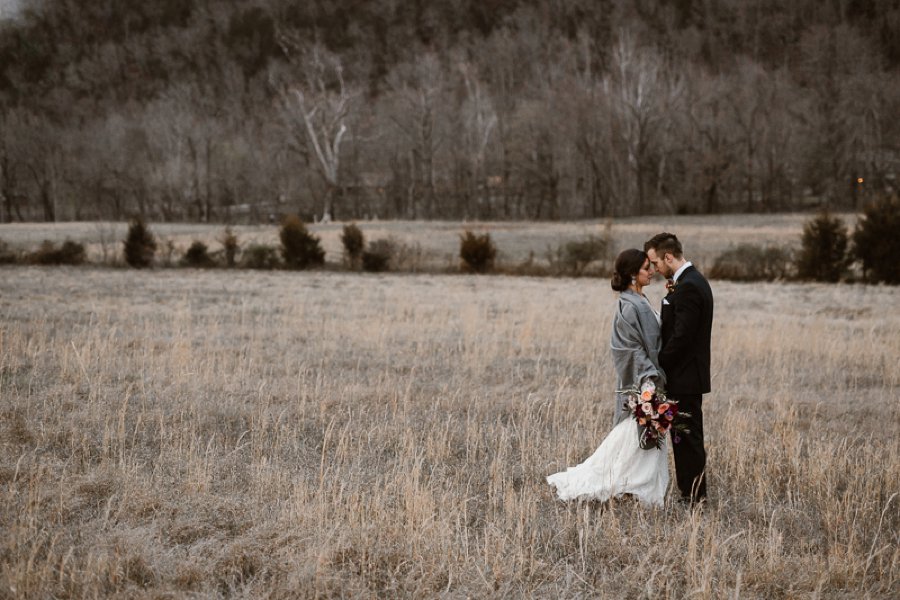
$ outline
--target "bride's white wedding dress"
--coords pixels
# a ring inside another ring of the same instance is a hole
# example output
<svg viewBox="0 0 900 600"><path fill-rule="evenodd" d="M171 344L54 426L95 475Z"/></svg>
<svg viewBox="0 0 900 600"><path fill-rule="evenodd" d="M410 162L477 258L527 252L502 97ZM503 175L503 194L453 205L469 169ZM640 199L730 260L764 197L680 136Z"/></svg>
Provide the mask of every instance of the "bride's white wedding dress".
<svg viewBox="0 0 900 600"><path fill-rule="evenodd" d="M556 488L560 500L587 499L605 501L612 497L629 494L637 498L642 504L662 507L669 481L667 451L668 437L660 448L640 449L637 422L626 411L621 397L617 395L614 422L618 423L589 458L580 464L547 477L547 482ZM611 349L617 376L617 390L653 377L659 383L664 382L664 375L657 364L660 345L660 318L645 296L629 288L620 294L612 328ZM648 267L645 261L642 271Z"/></svg>
<svg viewBox="0 0 900 600"><path fill-rule="evenodd" d="M581 464L547 477L547 482L556 488L559 500L586 499L605 501L611 497L627 494L635 496L641 503L654 506L662 506L669 481L667 454L668 437L660 449L642 450L639 445L636 422L629 418L619 423L608 435L594 453Z"/></svg>

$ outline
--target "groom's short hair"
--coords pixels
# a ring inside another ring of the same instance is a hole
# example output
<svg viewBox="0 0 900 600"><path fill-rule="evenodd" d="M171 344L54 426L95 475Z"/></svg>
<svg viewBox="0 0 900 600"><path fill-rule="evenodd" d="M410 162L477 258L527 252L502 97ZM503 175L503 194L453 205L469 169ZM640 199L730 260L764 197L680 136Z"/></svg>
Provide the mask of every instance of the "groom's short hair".
<svg viewBox="0 0 900 600"><path fill-rule="evenodd" d="M668 232L664 232L654 236L644 244L644 251L646 252L652 248L659 256L663 256L667 253L671 254L676 258L682 258L683 254L682 246L676 235Z"/></svg>

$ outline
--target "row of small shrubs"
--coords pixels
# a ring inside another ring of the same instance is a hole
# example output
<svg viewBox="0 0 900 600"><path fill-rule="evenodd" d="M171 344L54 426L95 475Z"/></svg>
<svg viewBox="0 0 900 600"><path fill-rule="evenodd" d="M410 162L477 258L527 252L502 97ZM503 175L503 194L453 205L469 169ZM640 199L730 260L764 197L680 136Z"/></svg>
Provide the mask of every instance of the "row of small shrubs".
<svg viewBox="0 0 900 600"><path fill-rule="evenodd" d="M811 281L831 282L859 280L874 283L882 282L892 284L900 283L900 264L896 257L900 255L900 199L896 195L883 198L867 207L851 233L841 219L824 211L805 224L799 251L781 247L764 247L744 243L718 256L709 272L711 278L745 281L796 279Z"/></svg>
<svg viewBox="0 0 900 600"><path fill-rule="evenodd" d="M280 247L252 243L241 251L235 234L227 227L221 240L226 266L256 269L270 269L283 268L300 270L324 266L325 257L320 238L310 233L298 217L289 215L284 221L279 232ZM344 266L352 270L381 272L397 269L416 271L421 267L421 248L403 244L392 238L378 239L366 242L364 234L356 224L344 225L341 238L344 249ZM483 274L492 270L497 251L489 233L478 235L468 231L461 236L460 255L463 270ZM151 266L158 245L157 240L143 221L136 219L130 223L124 246L125 261L132 267L143 268ZM205 268L216 266L221 262L209 250L208 246L200 241L194 241L179 262L183 266ZM236 258L240 252L240 261Z"/></svg>
<svg viewBox="0 0 900 600"><path fill-rule="evenodd" d="M213 252L204 241L194 240L181 257L173 257L175 247L170 240L162 244L142 219L132 219L123 243L123 256L126 263L133 268L148 268L155 264L201 268L218 267L260 269L309 269L323 266L325 257L320 238L310 233L298 217L292 216L284 219L279 232L280 246L253 243L241 248L236 234L227 226L219 240L222 249ZM391 237L367 241L361 229L355 224L344 225L341 237L344 253L344 267L352 270L372 272L381 272L393 270L415 272L422 270L424 265L422 248L418 244L410 245ZM606 274L610 232L603 237L592 236L547 248L545 264L535 264L533 252L527 261L518 265L503 265L502 272L511 274L534 275L563 275ZM459 267L463 272L486 273L497 271L498 248L489 233L476 233L466 230L459 238ZM22 262L34 264L82 264L87 260L83 244L67 241L58 249L52 242L44 242L37 251L26 255L16 254L0 241L0 264ZM591 272L590 265L601 265Z"/></svg>
<svg viewBox="0 0 900 600"><path fill-rule="evenodd" d="M221 241L227 265L256 269L306 269L323 266L325 254L319 238L311 234L299 218L293 216L285 219L279 233L281 248L253 243L242 251L240 262L235 258L240 250L236 236L227 228ZM368 241L360 228L352 223L344 226L340 238L344 249L343 260L345 268L370 272L382 272L392 270L419 271L422 264L422 250L418 245L412 246L400 242L393 238L385 238ZM507 271L527 274L582 275L590 264L605 260L609 246L608 237L588 236L585 240L571 241L546 253L551 269L542 271L531 266L532 261ZM473 273L487 273L495 270L498 250L489 233L477 234L466 230L460 237L459 256L461 270ZM150 265L157 246L155 238L141 220L131 222L125 244L125 258L129 265L140 268ZM210 267L219 264L203 242L195 241L180 261L182 265L193 267Z"/></svg>
<svg viewBox="0 0 900 600"><path fill-rule="evenodd" d="M253 243L241 250L237 237L229 227L218 241L222 244L222 251L211 253L207 244L195 240L178 263L182 266L204 268L221 266L268 270L281 268L299 270L322 267L325 263L325 254L320 238L310 233L303 222L297 216L289 216L283 222L279 232L280 246ZM386 271L396 267L415 271L419 267L421 251L390 239L375 240L366 245L362 231L355 224L345 225L342 237L345 253L345 266L352 269L375 272ZM131 267L142 268L152 265L157 248L157 240L141 220L133 220L130 225L128 234L124 243L126 261Z"/></svg>
<svg viewBox="0 0 900 600"><path fill-rule="evenodd" d="M0 239L0 264L8 264L21 263L43 265L80 265L86 261L86 252L83 244L69 240L58 246L50 240L43 241L36 251L25 253L18 253L14 251L4 242Z"/></svg>
<svg viewBox="0 0 900 600"><path fill-rule="evenodd" d="M722 279L736 281L773 281L793 278L794 266L793 251L789 248L773 246L762 247L751 244L741 244L726 251L717 257L708 275L714 279Z"/></svg>
<svg viewBox="0 0 900 600"><path fill-rule="evenodd" d="M356 224L348 224L343 227L341 238L344 250L344 262L347 267L353 270L364 270L370 272L381 272L389 270L396 255L397 245L393 239L381 239L372 241L366 244L365 237L361 229Z"/></svg>
<svg viewBox="0 0 900 600"><path fill-rule="evenodd" d="M531 256L527 262L520 265L505 268L504 272L515 274L556 275L568 275L579 276L584 274L589 265L606 260L609 246L608 239L597 236L588 236L585 240L571 241L554 249L548 248L547 255L548 268L536 267ZM344 263L348 268L375 272L388 270L394 267L394 263L407 247L391 239L379 239L366 243L364 234L354 223L344 226L341 238L344 249ZM471 273L488 273L497 270L498 249L489 233L478 234L467 230L460 236L459 257L461 270Z"/></svg>
<svg viewBox="0 0 900 600"><path fill-rule="evenodd" d="M742 244L728 250L717 257L709 272L711 278L744 281L797 279L830 282L859 279L870 282L900 283L900 263L895 259L900 253L900 198L894 195L867 206L851 235L842 220L824 212L805 224L799 251L784 247ZM310 233L298 216L285 218L279 231L280 247L253 243L241 250L236 234L228 227L219 239L223 249L213 253L204 242L194 241L178 262L183 266L202 268L220 266L256 269L305 269L323 266L325 255L320 238ZM421 248L405 245L392 238L367 241L357 224L344 225L341 237L346 268L371 272L394 270L418 271L421 265ZM593 265L601 264L601 274L609 260L610 234L603 236L590 236L547 249L546 266L534 264L534 254L522 265L504 267L504 272L517 274L582 276ZM87 261L84 245L67 239L60 247L46 240L32 253L16 253L0 240L0 264L21 262L44 265L78 265ZM460 237L459 256L461 269L475 274L496 271L497 248L489 233L478 234L466 230ZM125 260L131 267L144 268L152 265L158 249L158 240L142 220L136 219L130 222L123 250ZM170 242L165 249L164 263L169 264L174 248Z"/></svg>
<svg viewBox="0 0 900 600"><path fill-rule="evenodd" d="M228 226L219 240L223 250L211 254L208 245L201 241L194 241L179 262L182 266L198 268L209 268L221 265L231 268L271 269L283 267L290 269L306 269L323 265L325 254L319 238L311 234L297 216L290 216L285 219L279 232L280 248L262 244L251 244L241 252L237 236ZM141 219L133 219L129 225L128 233L124 242L124 256L127 264L135 268L146 268L152 265L158 246L155 236Z"/></svg>
<svg viewBox="0 0 900 600"><path fill-rule="evenodd" d="M606 237L590 235L580 240L569 241L554 248L548 247L546 253L547 262L552 275L569 275L577 277L584 275L595 265L601 265L600 274L607 274L609 254L611 233L607 232Z"/></svg>

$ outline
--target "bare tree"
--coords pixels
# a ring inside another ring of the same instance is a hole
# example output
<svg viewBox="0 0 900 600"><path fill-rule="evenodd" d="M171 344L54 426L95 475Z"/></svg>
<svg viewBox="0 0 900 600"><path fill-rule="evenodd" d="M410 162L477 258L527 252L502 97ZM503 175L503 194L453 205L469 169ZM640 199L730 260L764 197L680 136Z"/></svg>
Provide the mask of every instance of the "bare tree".
<svg viewBox="0 0 900 600"><path fill-rule="evenodd" d="M800 135L801 130L797 117L807 106L792 84L788 75L782 70L768 72L765 83L761 88L767 110L763 114L761 129L761 153L760 158L761 190L761 207L763 211L772 212L787 209L797 192L799 171L794 164L795 157L800 155L803 142Z"/></svg>
<svg viewBox="0 0 900 600"><path fill-rule="evenodd" d="M654 196L658 197L659 189L653 183L663 181L666 176L666 157L662 150L666 150L664 139L670 127L667 117L676 112L683 89L683 81L670 69L666 68L661 58L650 49L638 47L629 34L624 33L613 51L610 72L603 83L613 114L612 126L623 147L627 167L633 176L629 192L635 203L632 211L642 215L649 206L649 201Z"/></svg>
<svg viewBox="0 0 900 600"><path fill-rule="evenodd" d="M323 218L334 216L336 198L343 195L341 172L341 147L349 131L350 120L354 110L354 99L358 94L345 81L342 63L339 57L329 52L320 45L316 44L304 52L281 83L272 78L279 91L285 116L295 135L304 137L312 149L320 173L326 185L326 190L323 202ZM290 51L297 53L298 44L285 44Z"/></svg>
<svg viewBox="0 0 900 600"><path fill-rule="evenodd" d="M497 125L497 117L492 100L481 82L473 65L462 61L458 66L465 88L466 94L461 109L461 116L463 128L463 145L468 158L470 178L468 182L469 190L466 196L475 199L476 207L469 207L479 216L488 200L487 189L487 175L485 171L486 150Z"/></svg>
<svg viewBox="0 0 900 600"><path fill-rule="evenodd" d="M492 101L497 120L490 164L489 184L492 214L509 218L525 215L523 205L528 187L525 183L526 159L530 154L534 121L530 118L522 118L523 113L530 113L535 95L545 98L544 88L536 94L529 87L531 73L544 71L536 62L544 58L539 51L550 36L546 31L532 32L519 18L515 26L499 30L481 43L475 43L471 55L477 57L479 70Z"/></svg>
<svg viewBox="0 0 900 600"><path fill-rule="evenodd" d="M12 222L15 217L22 221L23 219L19 178L19 165L15 158L18 151L18 144L21 140L23 133L20 127L19 114L15 111L10 111L6 113L0 113L0 199L2 203L3 211L2 222Z"/></svg>
<svg viewBox="0 0 900 600"><path fill-rule="evenodd" d="M731 80L725 99L729 109L731 122L737 134L737 141L741 149L739 153L740 158L736 170L743 181L743 209L750 213L757 209L761 195L759 183L760 159L760 148L762 143L763 129L762 125L766 117L765 113L770 108L767 104L765 73L757 64L750 61L744 61Z"/></svg>
<svg viewBox="0 0 900 600"><path fill-rule="evenodd" d="M690 174L690 182L680 203L693 211L714 214L721 211L729 194L729 173L734 170L737 159L735 155L736 143L725 100L727 87L721 78L709 76L695 71L686 101L686 114L688 121L688 142L685 148L692 160L685 161L685 168Z"/></svg>
<svg viewBox="0 0 900 600"><path fill-rule="evenodd" d="M847 88L850 92L845 97L844 102L854 108L850 118L850 129L853 133L853 166L855 170L850 181L853 208L859 209L875 194L896 192L896 175L900 162L900 121L896 117L900 112L900 82L896 78L882 77L872 73L861 73L850 78Z"/></svg>
<svg viewBox="0 0 900 600"><path fill-rule="evenodd" d="M164 220L186 218L191 211L201 221L205 213L201 182L202 178L201 168L203 163L198 158L196 150L202 143L202 134L198 130L191 104L192 92L186 88L176 88L148 106L143 120L149 135L153 158L147 170L147 179L158 200L158 209ZM138 204L138 213L145 214L148 207Z"/></svg>
<svg viewBox="0 0 900 600"><path fill-rule="evenodd" d="M59 190L66 154L63 150L64 131L37 115L28 111L20 111L18 127L19 131L16 141L15 157L21 171L26 174L32 186L24 187L23 196L27 199L36 197L36 203L31 203L31 218L38 214L43 221L54 222L59 216Z"/></svg>
<svg viewBox="0 0 900 600"><path fill-rule="evenodd" d="M411 217L432 215L435 207L436 169L436 154L444 139L440 125L443 95L446 87L445 75L437 55L427 52L413 62L400 65L386 78L390 91L386 100L391 105L390 116L391 122L407 141L409 148L409 168L411 180L406 188L408 195L407 204L411 209Z"/></svg>
<svg viewBox="0 0 900 600"><path fill-rule="evenodd" d="M129 138L143 136L143 129L138 127L131 117L114 112L107 115L86 121L77 130L71 152L82 157L79 161L69 161L69 166L72 188L76 197L73 203L75 218L79 220L89 215L122 219L131 211L130 201L140 196L138 204L145 201L146 195L134 193L146 185L147 155L137 157L134 152L136 144Z"/></svg>
<svg viewBox="0 0 900 600"><path fill-rule="evenodd" d="M572 141L576 155L571 176L575 181L575 192L582 200L580 215L590 217L611 216L615 206L620 203L620 195L623 186L613 182L617 175L613 172L616 161L610 159L616 144L611 139L610 116L612 112L600 78L593 70L594 40L580 32L574 52L570 59L572 75L569 93L556 100L557 111L565 110L567 117L563 124L567 138Z"/></svg>

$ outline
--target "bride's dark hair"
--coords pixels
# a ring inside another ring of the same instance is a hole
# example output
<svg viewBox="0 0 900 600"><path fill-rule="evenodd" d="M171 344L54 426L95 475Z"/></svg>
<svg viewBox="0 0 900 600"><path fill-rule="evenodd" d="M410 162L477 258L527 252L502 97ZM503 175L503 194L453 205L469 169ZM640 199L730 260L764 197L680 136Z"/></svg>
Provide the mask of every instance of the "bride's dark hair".
<svg viewBox="0 0 900 600"><path fill-rule="evenodd" d="M638 249L626 249L619 254L614 263L614 271L611 280L611 285L612 289L618 292L626 291L631 283L632 278L636 276L648 257L646 253Z"/></svg>

